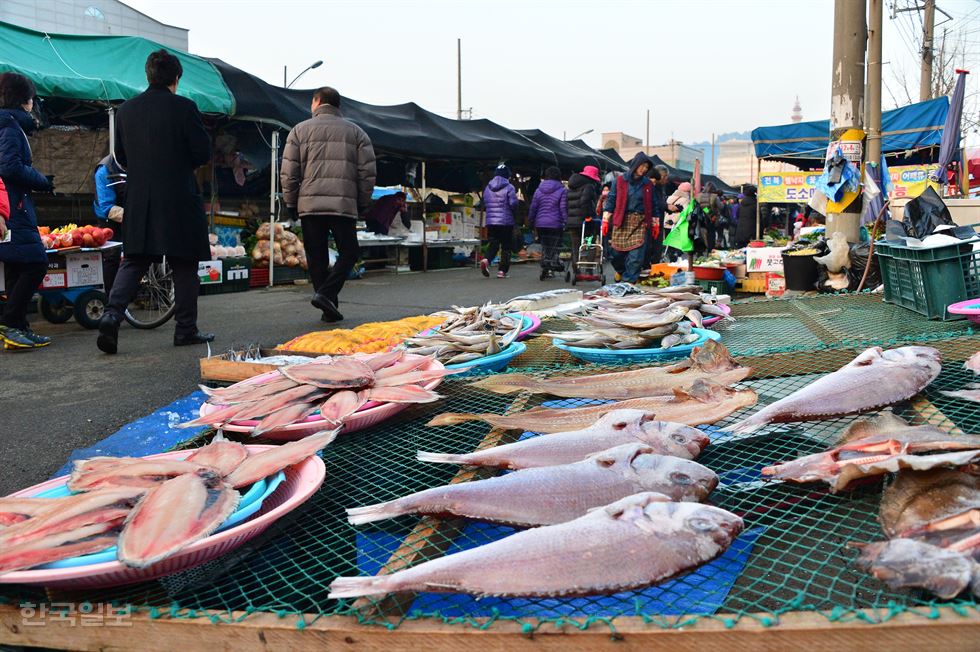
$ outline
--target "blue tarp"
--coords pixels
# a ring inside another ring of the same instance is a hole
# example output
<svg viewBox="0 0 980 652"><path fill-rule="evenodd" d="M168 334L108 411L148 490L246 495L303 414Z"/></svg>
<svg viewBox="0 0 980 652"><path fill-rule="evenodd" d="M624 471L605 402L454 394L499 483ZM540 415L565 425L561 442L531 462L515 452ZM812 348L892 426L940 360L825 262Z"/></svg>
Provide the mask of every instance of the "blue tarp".
<svg viewBox="0 0 980 652"><path fill-rule="evenodd" d="M949 107L948 98L944 96L882 113L882 153L889 154L940 145L944 124ZM755 128L751 134L757 157L797 163L823 161L829 144L830 120L823 120Z"/></svg>

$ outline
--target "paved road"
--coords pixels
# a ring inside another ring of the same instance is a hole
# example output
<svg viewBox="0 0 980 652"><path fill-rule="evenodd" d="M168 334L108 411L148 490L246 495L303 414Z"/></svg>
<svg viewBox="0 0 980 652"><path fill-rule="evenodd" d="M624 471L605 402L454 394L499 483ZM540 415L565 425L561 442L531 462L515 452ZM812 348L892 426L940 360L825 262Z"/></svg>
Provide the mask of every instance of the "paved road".
<svg viewBox="0 0 980 652"><path fill-rule="evenodd" d="M47 478L63 464L72 449L87 447L115 432L118 428L193 391L199 381L198 359L206 354L205 347L172 347L172 322L152 331L137 331L124 324L120 333L120 352L115 356L102 355L95 346L96 334L71 322L52 326L37 315L32 319L36 330L55 339L52 345L42 350L18 353L0 352L0 496ZM452 305L472 305L565 285L559 280L539 282L538 267L526 264L513 266L511 279L485 279L472 268L400 275L371 275L348 284L341 296L344 326L426 313ZM326 327L309 303L309 286L292 286L242 293L200 297L200 327L218 334L212 350L219 353L244 344L276 345L303 333Z"/></svg>

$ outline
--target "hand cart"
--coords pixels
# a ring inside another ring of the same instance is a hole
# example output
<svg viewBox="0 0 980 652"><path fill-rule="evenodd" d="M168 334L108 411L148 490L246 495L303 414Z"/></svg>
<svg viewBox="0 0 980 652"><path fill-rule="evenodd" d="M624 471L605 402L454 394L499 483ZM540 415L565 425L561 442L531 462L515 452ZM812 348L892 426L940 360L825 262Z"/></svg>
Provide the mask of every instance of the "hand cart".
<svg viewBox="0 0 980 652"><path fill-rule="evenodd" d="M565 280L573 285L581 281L596 281L602 285L606 285L606 278L603 271L603 248L601 236L597 234L586 236L587 226L593 222L593 218L586 218L583 222L577 264L566 273Z"/></svg>

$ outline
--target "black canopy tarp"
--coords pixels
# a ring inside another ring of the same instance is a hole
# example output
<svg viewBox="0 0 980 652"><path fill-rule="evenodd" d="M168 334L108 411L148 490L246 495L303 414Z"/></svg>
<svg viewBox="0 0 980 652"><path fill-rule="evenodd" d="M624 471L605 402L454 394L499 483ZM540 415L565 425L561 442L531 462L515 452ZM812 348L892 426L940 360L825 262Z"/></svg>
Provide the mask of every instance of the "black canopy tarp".
<svg viewBox="0 0 980 652"><path fill-rule="evenodd" d="M678 182L691 182L693 177L693 172L674 167L669 165L658 156L654 154L649 156L655 165L664 165L669 171L669 177L671 181ZM738 194L738 190L730 186L719 178L713 175L701 173L701 182L702 188L710 182L714 185L715 189L721 191L726 194Z"/></svg>
<svg viewBox="0 0 980 652"><path fill-rule="evenodd" d="M546 149L554 153L557 166L562 169L563 176L567 177L589 165L594 166L604 171L622 171L622 167L580 141L581 145L566 141L560 140L538 129L529 129L527 130L517 130L517 132Z"/></svg>
<svg viewBox="0 0 980 652"><path fill-rule="evenodd" d="M428 111L414 103L386 106L371 105L344 97L340 108L345 117L362 127L371 139L377 153L419 161L481 161L492 162L507 161L545 164L554 162L555 158L551 152L513 131L486 119L462 121L447 118ZM218 70L235 99L235 118L277 124L287 129L310 116L310 105L314 89L296 90L279 88L217 59L208 59Z"/></svg>
<svg viewBox="0 0 980 652"><path fill-rule="evenodd" d="M607 148L598 150L599 152L611 160L621 165L624 169L627 167L627 163L618 152L618 151L613 148Z"/></svg>

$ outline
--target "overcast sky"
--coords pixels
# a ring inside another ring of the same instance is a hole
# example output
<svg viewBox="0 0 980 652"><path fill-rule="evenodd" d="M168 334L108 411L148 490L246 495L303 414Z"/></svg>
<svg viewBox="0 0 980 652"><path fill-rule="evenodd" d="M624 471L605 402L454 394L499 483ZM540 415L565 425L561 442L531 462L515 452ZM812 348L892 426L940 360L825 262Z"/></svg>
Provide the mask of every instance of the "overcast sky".
<svg viewBox="0 0 980 652"><path fill-rule="evenodd" d="M414 101L431 111L456 116L456 38L463 38L463 107L511 128L540 128L559 138L594 129L584 140L598 146L601 131L623 131L644 139L647 108L651 111L650 143L659 144L672 137L689 142L711 139L711 135L788 122L794 99L799 96L805 120L829 117L834 0L730 0L554 2L343 1L124 0L128 4L160 21L190 29L190 52L217 57L273 83L282 84L284 64L292 77L318 58L325 64L307 73L295 87L335 86L342 94L368 103L391 104ZM918 76L910 37L914 13L892 22L887 17L891 2L886 0L885 60L909 73L910 88L917 89ZM980 0L941 0L940 5L962 20L980 26ZM975 69L970 90L976 90L980 71ZM883 92L886 109L893 105L888 91ZM980 42L980 27L968 37ZM980 46L971 44L976 61Z"/></svg>

